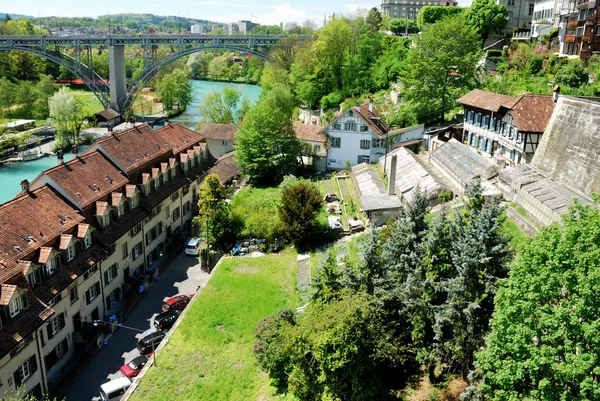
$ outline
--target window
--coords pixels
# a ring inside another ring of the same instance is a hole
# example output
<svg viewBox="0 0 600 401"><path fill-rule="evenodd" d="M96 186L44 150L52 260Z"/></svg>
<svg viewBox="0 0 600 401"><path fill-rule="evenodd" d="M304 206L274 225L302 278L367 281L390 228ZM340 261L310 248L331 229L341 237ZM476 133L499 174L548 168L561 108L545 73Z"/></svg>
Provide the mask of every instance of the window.
<svg viewBox="0 0 600 401"><path fill-rule="evenodd" d="M533 15L534 11L534 3L529 3L529 10L528 15Z"/></svg>
<svg viewBox="0 0 600 401"><path fill-rule="evenodd" d="M341 146L341 138L337 137L331 137L330 141L331 147L336 148L340 148Z"/></svg>
<svg viewBox="0 0 600 401"><path fill-rule="evenodd" d="M141 223L139 223L131 229L131 237L135 236L136 235L141 231Z"/></svg>
<svg viewBox="0 0 600 401"><path fill-rule="evenodd" d="M78 292L76 284L75 286L71 287L69 291L70 297L70 303L73 304L74 302L78 300Z"/></svg>
<svg viewBox="0 0 600 401"><path fill-rule="evenodd" d="M89 288L86 292L85 294L86 298L86 304L88 305L99 295L100 291L100 284L101 283L97 282Z"/></svg>
<svg viewBox="0 0 600 401"><path fill-rule="evenodd" d="M132 209L138 206L138 200L137 195L134 195L131 199L131 207Z"/></svg>
<svg viewBox="0 0 600 401"><path fill-rule="evenodd" d="M172 194L171 197L171 201L173 202L179 198L179 192L176 192Z"/></svg>
<svg viewBox="0 0 600 401"><path fill-rule="evenodd" d="M71 261L74 259L75 255L75 249L73 244L72 244L68 246L67 251L67 261Z"/></svg>
<svg viewBox="0 0 600 401"><path fill-rule="evenodd" d="M354 115L353 111L351 109L348 114L349 117L353 117Z"/></svg>
<svg viewBox="0 0 600 401"><path fill-rule="evenodd" d="M68 342L67 337L60 342L58 344L49 354L44 357L46 365L46 368L48 371L57 364L59 360L63 358L68 352Z"/></svg>
<svg viewBox="0 0 600 401"><path fill-rule="evenodd" d="M333 124L333 130L341 130L341 125L342 124L337 123Z"/></svg>
<svg viewBox="0 0 600 401"><path fill-rule="evenodd" d="M355 129L355 123L350 122L345 124L345 129L349 131L354 131Z"/></svg>
<svg viewBox="0 0 600 401"><path fill-rule="evenodd" d="M91 246L91 236L89 232L84 236L83 240L84 244L84 248L87 249Z"/></svg>
<svg viewBox="0 0 600 401"><path fill-rule="evenodd" d="M41 279L42 271L39 267L38 269L36 269L32 272L27 275L27 279L29 284L33 287L34 287L41 282L42 278Z"/></svg>
<svg viewBox="0 0 600 401"><path fill-rule="evenodd" d="M152 215L153 217L159 214L161 210L161 205L157 205L159 206L155 206L152 210Z"/></svg>
<svg viewBox="0 0 600 401"><path fill-rule="evenodd" d="M381 148L385 148L386 147L386 143L384 138L380 138L375 140L375 147Z"/></svg>
<svg viewBox="0 0 600 401"><path fill-rule="evenodd" d="M368 131L368 126L366 125L361 125L360 127L360 131L364 132Z"/></svg>
<svg viewBox="0 0 600 401"><path fill-rule="evenodd" d="M53 275L57 270L57 262L56 258L54 258L50 257L47 262L45 266L46 274L49 276Z"/></svg>
<svg viewBox="0 0 600 401"><path fill-rule="evenodd" d="M317 153L321 151L321 145L313 145L313 153Z"/></svg>
<svg viewBox="0 0 600 401"><path fill-rule="evenodd" d="M507 5L510 6L514 6L515 4L515 0L508 0L508 1Z"/></svg>
<svg viewBox="0 0 600 401"><path fill-rule="evenodd" d="M223 146L227 146L228 142L227 140L223 140L222 143Z"/></svg>
<svg viewBox="0 0 600 401"><path fill-rule="evenodd" d="M482 125L481 124L481 114L479 113L477 113L476 116L475 124L478 126Z"/></svg>
<svg viewBox="0 0 600 401"><path fill-rule="evenodd" d="M22 307L21 302L21 298L18 296L13 296L13 297L9 303L9 313L11 318L13 318L18 315L21 311Z"/></svg>
<svg viewBox="0 0 600 401"><path fill-rule="evenodd" d="M118 209L118 216L121 217L124 215L124 204L122 203L118 206L117 211Z"/></svg>
<svg viewBox="0 0 600 401"><path fill-rule="evenodd" d="M52 318L51 318L47 327L47 334L49 339L53 338L65 325L65 315L66 314L62 313L57 316Z"/></svg>
<svg viewBox="0 0 600 401"><path fill-rule="evenodd" d="M166 206L165 211L165 216L167 219L170 215L170 206Z"/></svg>
<svg viewBox="0 0 600 401"><path fill-rule="evenodd" d="M17 368L13 374L15 387L18 387L29 378L33 374L37 371L37 361L35 355L33 355Z"/></svg>
<svg viewBox="0 0 600 401"><path fill-rule="evenodd" d="M175 208L175 209L172 214L172 221L176 221L180 216L180 211L179 207Z"/></svg>
<svg viewBox="0 0 600 401"><path fill-rule="evenodd" d="M142 251L142 246L143 246L142 242L139 242L137 245L132 248L132 253L131 251L132 259L133 260L135 260L141 255Z"/></svg>
<svg viewBox="0 0 600 401"><path fill-rule="evenodd" d="M103 228L108 227L110 224L110 213L107 212L106 214L102 216L102 224Z"/></svg>
<svg viewBox="0 0 600 401"><path fill-rule="evenodd" d="M84 273L84 280L86 280L92 276L98 269L98 265L94 265Z"/></svg>
<svg viewBox="0 0 600 401"><path fill-rule="evenodd" d="M365 163L369 164L370 162L370 156L359 156L358 158L358 162L361 163Z"/></svg>
<svg viewBox="0 0 600 401"><path fill-rule="evenodd" d="M191 207L191 205L189 201L185 202L187 203L184 203L183 208L183 213L184 215L188 213L190 211Z"/></svg>
<svg viewBox="0 0 600 401"><path fill-rule="evenodd" d="M122 245L122 259L123 259L127 258L129 254L128 251L128 245L129 244L125 243L123 244Z"/></svg>
<svg viewBox="0 0 600 401"><path fill-rule="evenodd" d="M370 149L371 141L369 140L361 140L360 143L360 148L363 149Z"/></svg>
<svg viewBox="0 0 600 401"><path fill-rule="evenodd" d="M485 115L487 116L484 116L483 125L483 127L487 129L488 127L489 129L489 116Z"/></svg>
<svg viewBox="0 0 600 401"><path fill-rule="evenodd" d="M116 278L118 274L118 265L115 263L107 269L104 273L105 285L106 285Z"/></svg>
<svg viewBox="0 0 600 401"><path fill-rule="evenodd" d="M122 288L118 287L116 289L109 294L106 298L106 305L107 309L109 309L115 306L117 302L121 299L121 289Z"/></svg>

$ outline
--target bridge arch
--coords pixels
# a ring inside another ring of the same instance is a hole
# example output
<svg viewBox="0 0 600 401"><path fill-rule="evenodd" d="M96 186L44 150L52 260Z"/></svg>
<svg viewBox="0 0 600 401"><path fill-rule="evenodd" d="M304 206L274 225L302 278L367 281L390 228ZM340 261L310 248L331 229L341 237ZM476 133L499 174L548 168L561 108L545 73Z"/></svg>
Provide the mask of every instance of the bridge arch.
<svg viewBox="0 0 600 401"><path fill-rule="evenodd" d="M94 72L92 68L77 60L65 54L55 51L33 47L6 46L0 45L0 51L19 51L34 54L44 58L66 69L75 76L83 80L83 82L98 99L105 108L109 106L108 85L107 81Z"/></svg>
<svg viewBox="0 0 600 401"><path fill-rule="evenodd" d="M257 50L237 45L222 44L218 45L208 45L196 46L184 49L181 50L145 68L142 73L128 88L127 92L122 99L119 100L119 104L122 105L124 111L135 100L140 83L148 82L151 79L163 68L175 61L181 58L191 54L208 50L219 50L223 49L232 50L245 54L255 56L267 62L270 61L268 54L261 52Z"/></svg>

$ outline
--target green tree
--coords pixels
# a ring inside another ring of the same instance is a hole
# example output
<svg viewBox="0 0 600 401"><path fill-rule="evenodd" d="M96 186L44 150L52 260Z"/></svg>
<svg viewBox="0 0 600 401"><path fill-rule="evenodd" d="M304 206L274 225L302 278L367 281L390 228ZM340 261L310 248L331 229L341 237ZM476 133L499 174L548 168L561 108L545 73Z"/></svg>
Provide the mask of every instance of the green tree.
<svg viewBox="0 0 600 401"><path fill-rule="evenodd" d="M242 92L232 87L225 87L222 91L216 90L205 96L199 106L199 111L202 118L200 123L205 122L219 124L228 124L241 123L245 115L249 108L249 102L247 98L242 96Z"/></svg>
<svg viewBox="0 0 600 401"><path fill-rule="evenodd" d="M4 111L6 109L13 105L13 95L15 91L14 84L9 81L6 77L0 77L0 110Z"/></svg>
<svg viewBox="0 0 600 401"><path fill-rule="evenodd" d="M557 82L563 85L573 88L577 88L588 82L589 76L582 61L580 60L569 60L568 62L558 69L555 78Z"/></svg>
<svg viewBox="0 0 600 401"><path fill-rule="evenodd" d="M224 71L228 66L228 59L222 55L218 57L214 57L209 63L208 68L208 75L213 78L216 79L220 78L223 75Z"/></svg>
<svg viewBox="0 0 600 401"><path fill-rule="evenodd" d="M403 34L406 32L411 33L415 33L419 31L417 24L414 20L411 19L407 21L407 18L395 18L390 20L388 28L392 32L397 35ZM407 27L407 22L408 24L408 30Z"/></svg>
<svg viewBox="0 0 600 401"><path fill-rule="evenodd" d="M19 105L20 111L24 116L33 117L33 110L36 99L35 87L31 82L27 81L21 81L16 87L16 93L14 94L16 102Z"/></svg>
<svg viewBox="0 0 600 401"><path fill-rule="evenodd" d="M179 104L179 109L184 109L191 103L192 97L192 88L190 83L186 72L180 69L175 69L172 73L173 78L174 82L174 97Z"/></svg>
<svg viewBox="0 0 600 401"><path fill-rule="evenodd" d="M307 245L308 240L314 240L316 234L319 229L319 224L317 218L324 206L324 200L323 195L317 186L313 183L307 180L296 180L293 182L284 181L281 190L281 203L278 210L279 217L285 234L290 241L297 247L301 248Z"/></svg>
<svg viewBox="0 0 600 401"><path fill-rule="evenodd" d="M291 87L290 79L288 71L284 69L275 66L271 64L267 64L264 69L261 77L260 84L264 90L269 90L278 85L283 85L289 87Z"/></svg>
<svg viewBox="0 0 600 401"><path fill-rule="evenodd" d="M49 115L56 129L55 142L56 149L67 149L74 141L77 138L86 113L84 108L74 97L72 93L68 88L63 86L49 100Z"/></svg>
<svg viewBox="0 0 600 401"><path fill-rule="evenodd" d="M555 401L595 400L600 397L599 389L598 362L600 358L600 349L598 345L598 323L600 319L600 299L597 295L600 282L600 215L597 203L591 206L575 205L563 218L561 224L554 224L544 229L525 246L516 262L512 265L507 281L500 289L495 299L495 310L491 324L491 332L487 340L487 348L477 355L477 366L484 378L479 387L487 400L542 400Z"/></svg>
<svg viewBox="0 0 600 401"><path fill-rule="evenodd" d="M204 236L206 240L218 247L233 240L234 238L233 223L230 210L228 205L225 201L227 197L226 187L220 181L217 175L210 174L205 177L203 184L199 187L198 216L194 217L194 223L199 230L201 236ZM208 232L208 237L205 236Z"/></svg>
<svg viewBox="0 0 600 401"><path fill-rule="evenodd" d="M36 83L34 92L37 99L36 100L34 105L34 109L33 113L36 119L46 119L49 115L49 108L48 101L56 91L56 87L54 85L54 81L52 77L48 75L42 75L37 83Z"/></svg>
<svg viewBox="0 0 600 401"><path fill-rule="evenodd" d="M376 32L380 30L381 29L383 20L381 15L379 11L376 7L374 7L370 9L368 14L365 20L367 26L370 31Z"/></svg>
<svg viewBox="0 0 600 401"><path fill-rule="evenodd" d="M295 132L292 125L295 103L288 87L278 86L266 92L256 105L246 114L236 135L235 148L235 157L243 173L249 175L252 180L259 182L278 182L286 175L293 173L297 166L297 160L301 147L300 142L296 139Z"/></svg>
<svg viewBox="0 0 600 401"><path fill-rule="evenodd" d="M481 55L479 39L474 29L467 25L461 16L452 16L444 19L435 24L426 26L420 35L415 38L414 47L410 49L401 74L401 79L405 87L404 97L414 104L422 116L421 120L433 120L437 116L443 116L444 111L452 109L455 100L469 90L476 86L476 67Z"/></svg>
<svg viewBox="0 0 600 401"><path fill-rule="evenodd" d="M474 28L476 32L482 39L484 44L488 36L494 33L500 33L506 26L508 22L508 11L504 5L498 4L493 0L474 0L465 15L468 24Z"/></svg>
<svg viewBox="0 0 600 401"><path fill-rule="evenodd" d="M441 20L446 17L462 13L466 9L458 7L450 7L428 6L423 6L419 11L417 17L416 23L419 30L422 30L428 24L433 24Z"/></svg>
<svg viewBox="0 0 600 401"><path fill-rule="evenodd" d="M4 401L57 401L57 399L55 398L50 399L48 395L44 395L41 399L39 399L32 395L27 395L27 390L25 384L16 389L10 390L6 392L3 396L1 400Z"/></svg>

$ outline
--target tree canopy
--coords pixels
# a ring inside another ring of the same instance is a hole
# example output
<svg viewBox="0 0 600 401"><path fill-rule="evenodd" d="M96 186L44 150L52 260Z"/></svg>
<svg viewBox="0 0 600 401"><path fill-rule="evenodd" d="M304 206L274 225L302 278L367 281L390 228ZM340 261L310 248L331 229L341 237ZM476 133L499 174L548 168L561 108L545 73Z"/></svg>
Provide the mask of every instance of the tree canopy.
<svg viewBox="0 0 600 401"><path fill-rule="evenodd" d="M408 51L408 55L401 72L401 80L404 85L404 92L405 98L413 103L418 109L421 116L420 120L431 120L442 115L446 110L450 110L454 105L454 101L468 91L476 86L476 68L481 55L479 37L474 29L469 25L461 15L445 18L433 25L426 26L420 35L415 38L413 47Z"/></svg>
<svg viewBox="0 0 600 401"><path fill-rule="evenodd" d="M554 224L544 229L524 247L517 260L512 266L506 283L502 285L495 299L495 310L486 349L477 355L477 368L484 378L479 387L486 400L510 400L539 399L554 401L596 400L600 398L599 370L600 350L598 343L598 323L600 319L600 299L597 295L600 281L600 213L597 204L590 206L573 206L560 224Z"/></svg>
<svg viewBox="0 0 600 401"><path fill-rule="evenodd" d="M247 98L242 96L242 92L232 87L225 87L222 91L216 90L211 92L205 96L199 106L199 110L201 117L200 124L204 122L220 124L233 124L241 122L249 108L249 102Z"/></svg>
<svg viewBox="0 0 600 401"><path fill-rule="evenodd" d="M473 2L467 11L465 17L470 26L474 28L477 34L485 41L490 34L494 33L500 33L506 26L508 22L508 11L504 5L498 4L493 0L474 0Z"/></svg>

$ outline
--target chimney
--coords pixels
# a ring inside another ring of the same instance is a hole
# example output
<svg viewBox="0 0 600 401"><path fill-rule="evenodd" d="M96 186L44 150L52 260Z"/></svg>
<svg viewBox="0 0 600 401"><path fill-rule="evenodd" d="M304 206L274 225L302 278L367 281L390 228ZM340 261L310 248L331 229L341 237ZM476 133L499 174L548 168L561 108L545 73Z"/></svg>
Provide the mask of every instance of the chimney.
<svg viewBox="0 0 600 401"><path fill-rule="evenodd" d="M21 186L22 192L29 192L30 183L29 182L26 178L25 180L21 181Z"/></svg>
<svg viewBox="0 0 600 401"><path fill-rule="evenodd" d="M74 145L72 149L72 157L74 160L77 156L77 145Z"/></svg>
<svg viewBox="0 0 600 401"><path fill-rule="evenodd" d="M394 196L395 188L396 169L397 161L397 155L392 155L391 163L390 166L390 170L388 178L388 195L392 196L393 194Z"/></svg>
<svg viewBox="0 0 600 401"><path fill-rule="evenodd" d="M357 102L356 105L356 109L359 114L361 110L361 106L360 102Z"/></svg>
<svg viewBox="0 0 600 401"><path fill-rule="evenodd" d="M560 92L561 89L559 85L555 85L553 89L553 100L555 104L558 100L558 99Z"/></svg>
<svg viewBox="0 0 600 401"><path fill-rule="evenodd" d="M373 113L373 99L370 99L369 102L368 109L370 113Z"/></svg>
<svg viewBox="0 0 600 401"><path fill-rule="evenodd" d="M62 150L58 150L56 154L57 156L57 161L58 165L64 164L64 154Z"/></svg>

